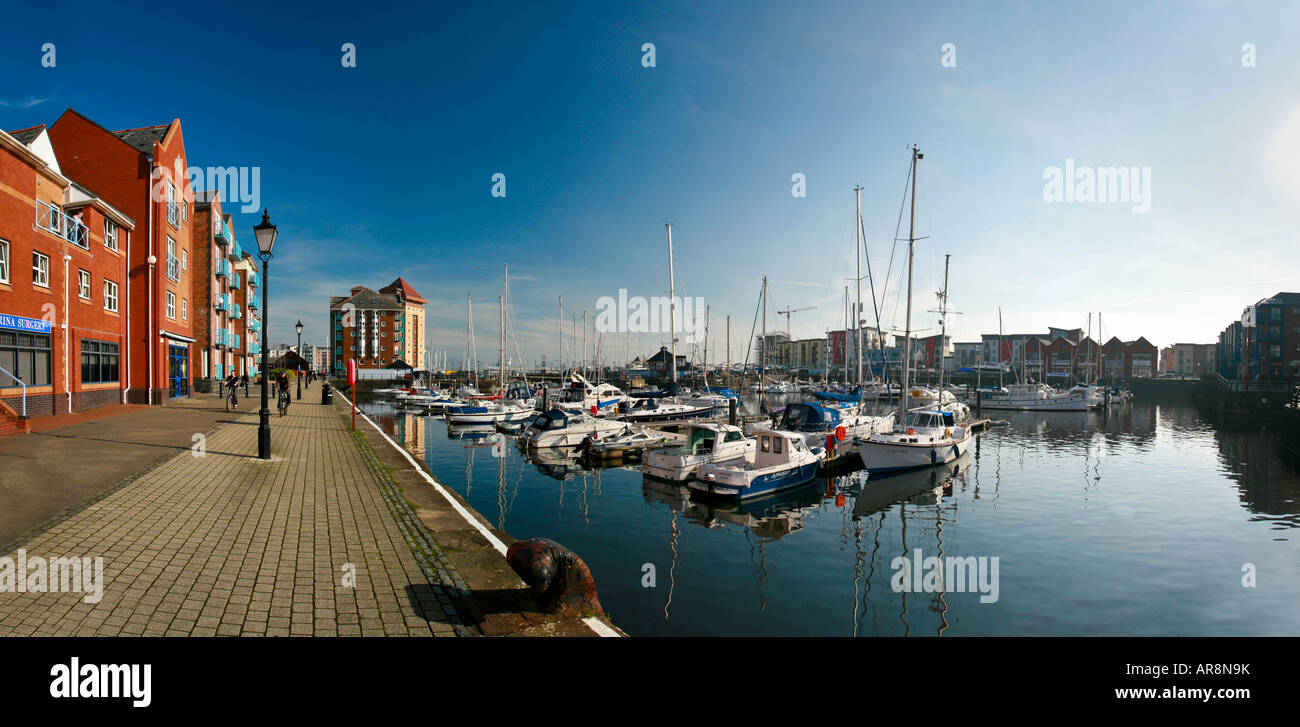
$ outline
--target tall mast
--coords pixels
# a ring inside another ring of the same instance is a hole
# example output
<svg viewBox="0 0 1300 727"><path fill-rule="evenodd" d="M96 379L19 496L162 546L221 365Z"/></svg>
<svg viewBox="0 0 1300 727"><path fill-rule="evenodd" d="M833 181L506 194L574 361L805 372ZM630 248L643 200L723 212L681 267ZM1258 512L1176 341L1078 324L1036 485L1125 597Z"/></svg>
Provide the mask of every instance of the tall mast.
<svg viewBox="0 0 1300 727"><path fill-rule="evenodd" d="M911 322L913 271L913 259L916 191L917 163L923 156L914 144L912 151L912 173L911 188L912 194L909 227L908 248L908 291L906 311L905 336L898 422L905 425L907 403L909 396L909 372L911 360Z"/></svg>
<svg viewBox="0 0 1300 727"><path fill-rule="evenodd" d="M1002 352L1002 347L1004 343L1003 336L1003 328L1001 308L999 307L998 311L999 319L999 332L998 355L999 383L999 389L1003 388L1003 369L1001 356ZM1046 360L1044 362L1046 365Z"/></svg>
<svg viewBox="0 0 1300 727"><path fill-rule="evenodd" d="M707 380L708 368L708 348L709 328L711 312L711 305L706 305L706 319L705 336L703 352L703 379L706 391L709 389Z"/></svg>
<svg viewBox="0 0 1300 727"><path fill-rule="evenodd" d="M765 400L765 388L764 383L766 372L766 353L767 355L766 326L767 278L763 275L762 296L762 333L760 349L759 378L760 394L762 399Z"/></svg>
<svg viewBox="0 0 1300 727"><path fill-rule="evenodd" d="M670 222L665 224L668 235L668 251L670 282L670 364L671 380L674 385L677 380L676 358L675 315L676 308L674 267L673 263L672 226Z"/></svg>
<svg viewBox="0 0 1300 727"><path fill-rule="evenodd" d="M558 300L559 312L557 322L557 330L559 346L559 357L557 360L557 376L561 373L564 366L563 332L562 327L563 313L562 296L557 296Z"/></svg>
<svg viewBox="0 0 1300 727"><path fill-rule="evenodd" d="M505 312L504 295L499 298L500 336L499 361L499 389L504 399L505 388L504 384L505 374L504 345L505 331Z"/></svg>
<svg viewBox="0 0 1300 727"><path fill-rule="evenodd" d="M862 350L863 342L861 326L861 278L861 216L860 193L861 189L860 185L854 188L856 201L855 249L857 265L856 275L857 287L855 304L853 314L853 324L856 330L857 342L857 360L856 381L859 387L859 403L862 404Z"/></svg>
<svg viewBox="0 0 1300 727"><path fill-rule="evenodd" d="M946 327L950 254L945 254L945 262L944 283L939 305L941 335L939 340L938 361L938 396L939 410L943 411L943 383L944 361L946 350L945 340L946 336Z"/></svg>
<svg viewBox="0 0 1300 727"><path fill-rule="evenodd" d="M726 388L727 384L727 377L729 377L730 371L730 314L726 318L726 364L722 382L723 388Z"/></svg>

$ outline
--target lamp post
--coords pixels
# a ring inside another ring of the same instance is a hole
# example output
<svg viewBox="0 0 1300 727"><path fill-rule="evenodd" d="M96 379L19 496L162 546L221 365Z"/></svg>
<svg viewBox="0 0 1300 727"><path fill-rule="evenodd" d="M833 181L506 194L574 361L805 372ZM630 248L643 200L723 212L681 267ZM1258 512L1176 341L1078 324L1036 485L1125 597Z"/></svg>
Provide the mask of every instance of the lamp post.
<svg viewBox="0 0 1300 727"><path fill-rule="evenodd" d="M302 345L301 341L302 333L304 326L299 319L295 327L298 337L298 351L297 349L298 362L297 391L296 396L297 400L301 400L301 395L302 355Z"/></svg>
<svg viewBox="0 0 1300 727"><path fill-rule="evenodd" d="M253 228L258 246L258 253L263 263L262 298L261 360L260 366L262 379L261 396L261 407L259 412L258 445L259 458L266 460L271 459L268 398L269 378L267 370L268 326L268 296L267 292L269 263L278 232L276 226L269 223L269 211L265 209L262 222Z"/></svg>

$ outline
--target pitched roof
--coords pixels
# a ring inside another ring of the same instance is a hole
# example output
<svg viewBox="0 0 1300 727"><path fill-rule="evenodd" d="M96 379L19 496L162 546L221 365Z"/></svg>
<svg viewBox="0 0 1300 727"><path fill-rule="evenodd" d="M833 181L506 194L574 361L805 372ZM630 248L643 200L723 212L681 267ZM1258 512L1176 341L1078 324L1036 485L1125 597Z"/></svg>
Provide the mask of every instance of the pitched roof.
<svg viewBox="0 0 1300 727"><path fill-rule="evenodd" d="M171 124L156 126L112 132L115 136L143 153L151 153L155 142L162 142Z"/></svg>
<svg viewBox="0 0 1300 727"><path fill-rule="evenodd" d="M423 304L428 302L416 292L414 288L401 277L399 277L390 285L380 288L379 292L387 294L398 294L400 300Z"/></svg>
<svg viewBox="0 0 1300 727"><path fill-rule="evenodd" d="M363 287L355 294L332 304L330 308L337 308L345 302L349 302L358 309L371 310L400 310L401 306L390 297Z"/></svg>
<svg viewBox="0 0 1300 727"><path fill-rule="evenodd" d="M10 135L24 145L28 145L40 135L47 127L43 124L15 131L9 132Z"/></svg>

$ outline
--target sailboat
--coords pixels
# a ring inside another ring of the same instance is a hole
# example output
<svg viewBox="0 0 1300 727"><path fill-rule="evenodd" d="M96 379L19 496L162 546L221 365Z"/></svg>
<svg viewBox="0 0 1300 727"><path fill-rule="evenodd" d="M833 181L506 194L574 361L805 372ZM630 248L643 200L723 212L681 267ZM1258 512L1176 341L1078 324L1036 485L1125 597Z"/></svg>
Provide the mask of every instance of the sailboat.
<svg viewBox="0 0 1300 727"><path fill-rule="evenodd" d="M866 439L855 440L864 468L870 473L926 468L951 462L965 453L974 435L964 426L960 425L954 412L946 410L941 398L936 408L907 409L908 396L901 396L898 410L899 423L890 432L873 434ZM911 355L911 321L915 224L917 166L923 155L913 145L911 167L911 212L909 224L907 269L908 273L906 320L903 364L901 368L901 389L908 392Z"/></svg>
<svg viewBox="0 0 1300 727"><path fill-rule="evenodd" d="M507 370L505 352L505 330L506 326L505 307L505 294L499 298L500 311L499 390L495 397L496 401L447 406L445 410L446 419L451 424L489 424L521 422L531 419L535 416L535 402L531 399L505 399ZM506 275L508 289L508 267Z"/></svg>

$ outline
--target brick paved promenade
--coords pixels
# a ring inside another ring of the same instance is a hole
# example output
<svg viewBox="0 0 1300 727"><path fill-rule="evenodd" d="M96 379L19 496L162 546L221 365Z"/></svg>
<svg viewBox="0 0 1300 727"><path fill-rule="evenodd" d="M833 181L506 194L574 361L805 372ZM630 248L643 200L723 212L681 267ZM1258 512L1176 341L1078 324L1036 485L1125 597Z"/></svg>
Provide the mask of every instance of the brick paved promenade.
<svg viewBox="0 0 1300 727"><path fill-rule="evenodd" d="M205 450L176 453L2 555L17 559L16 548L26 549L26 557L104 557L103 601L88 605L80 593L0 593L0 635L101 636L134 635L374 635L445 636L478 634L478 627L462 625L464 582L418 521L365 439L350 432L337 409L319 405L318 383L281 418L272 408L273 461L256 459L257 399L241 399L241 412L205 438ZM355 587L344 586L345 565L355 567Z"/></svg>

